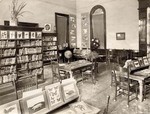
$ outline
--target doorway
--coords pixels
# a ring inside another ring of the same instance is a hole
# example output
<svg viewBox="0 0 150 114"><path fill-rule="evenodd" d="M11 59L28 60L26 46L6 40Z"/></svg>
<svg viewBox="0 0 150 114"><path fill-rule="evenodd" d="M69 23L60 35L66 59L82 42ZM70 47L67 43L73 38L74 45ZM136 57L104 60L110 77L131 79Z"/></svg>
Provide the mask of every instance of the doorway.
<svg viewBox="0 0 150 114"><path fill-rule="evenodd" d="M91 48L95 47L93 48L95 49L104 49L105 51L106 47L106 13L104 7L100 5L98 5L94 6L91 10L90 15L90 27L91 43ZM98 44L96 46L96 48L94 44ZM94 41L96 42L93 42Z"/></svg>
<svg viewBox="0 0 150 114"><path fill-rule="evenodd" d="M61 47L62 48L70 46L69 45L69 15L65 14L57 13L55 13L55 17L56 27L56 31L58 39L58 46L60 46L59 49Z"/></svg>

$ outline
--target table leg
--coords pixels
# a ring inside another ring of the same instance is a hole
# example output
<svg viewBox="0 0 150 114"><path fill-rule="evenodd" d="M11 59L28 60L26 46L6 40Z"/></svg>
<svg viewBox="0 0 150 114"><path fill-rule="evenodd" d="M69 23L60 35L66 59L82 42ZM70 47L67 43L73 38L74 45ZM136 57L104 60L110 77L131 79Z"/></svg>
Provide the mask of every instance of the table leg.
<svg viewBox="0 0 150 114"><path fill-rule="evenodd" d="M137 82L139 82L139 99L141 103L143 100L143 81L141 80Z"/></svg>

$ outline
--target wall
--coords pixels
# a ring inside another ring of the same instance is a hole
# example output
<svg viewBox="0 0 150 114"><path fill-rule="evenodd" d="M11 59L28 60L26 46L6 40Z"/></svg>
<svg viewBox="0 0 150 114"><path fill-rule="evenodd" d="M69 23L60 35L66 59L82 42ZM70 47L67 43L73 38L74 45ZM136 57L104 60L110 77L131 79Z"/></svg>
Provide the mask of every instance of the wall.
<svg viewBox="0 0 150 114"><path fill-rule="evenodd" d="M90 10L96 5L101 5L105 8L106 12L106 28L107 46L105 47L112 49L133 49L137 50L139 46L138 27L138 0L76 0L77 18L77 37L78 47L81 47L81 13L88 12L90 13ZM116 32L125 32L126 34L126 39L124 40L116 40Z"/></svg>
<svg viewBox="0 0 150 114"><path fill-rule="evenodd" d="M17 0L20 2L24 1L24 2L28 3L27 4L24 9L24 11L27 11L19 19L20 22L31 22L40 23L38 24L42 27L45 25L43 24L50 23L53 27L55 24L55 12L69 14L75 14L76 12L76 1L74 0ZM2 0L0 3L0 25L3 25L4 21L5 20L9 20L10 18L10 12L9 7L11 3L10 4L10 0Z"/></svg>

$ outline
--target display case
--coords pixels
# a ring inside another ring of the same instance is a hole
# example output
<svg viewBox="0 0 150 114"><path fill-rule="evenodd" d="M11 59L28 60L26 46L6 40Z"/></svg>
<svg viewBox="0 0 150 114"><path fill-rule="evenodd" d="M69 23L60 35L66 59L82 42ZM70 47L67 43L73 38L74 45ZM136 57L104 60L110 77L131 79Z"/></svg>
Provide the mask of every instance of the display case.
<svg viewBox="0 0 150 114"><path fill-rule="evenodd" d="M50 64L50 61L55 60L59 59L58 58L58 53L57 38L57 33L43 33L43 61L44 65L49 64Z"/></svg>

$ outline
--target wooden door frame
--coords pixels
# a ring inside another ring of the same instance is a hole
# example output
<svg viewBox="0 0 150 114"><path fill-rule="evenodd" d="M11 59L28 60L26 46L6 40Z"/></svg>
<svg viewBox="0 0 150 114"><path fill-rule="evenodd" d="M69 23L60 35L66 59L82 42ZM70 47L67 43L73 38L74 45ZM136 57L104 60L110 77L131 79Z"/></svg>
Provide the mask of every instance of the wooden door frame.
<svg viewBox="0 0 150 114"><path fill-rule="evenodd" d="M67 18L67 35L66 39L68 39L68 43L67 41L68 45L69 48L69 41L70 43L69 34L69 15L67 14L57 13L56 11L55 15L55 19L56 33L58 34L57 22L58 20L57 21L57 16L63 16ZM58 42L59 42L59 41L58 40Z"/></svg>

